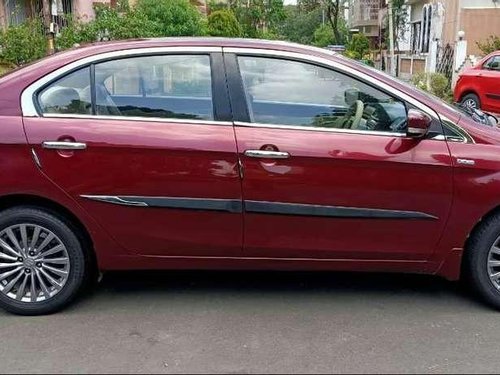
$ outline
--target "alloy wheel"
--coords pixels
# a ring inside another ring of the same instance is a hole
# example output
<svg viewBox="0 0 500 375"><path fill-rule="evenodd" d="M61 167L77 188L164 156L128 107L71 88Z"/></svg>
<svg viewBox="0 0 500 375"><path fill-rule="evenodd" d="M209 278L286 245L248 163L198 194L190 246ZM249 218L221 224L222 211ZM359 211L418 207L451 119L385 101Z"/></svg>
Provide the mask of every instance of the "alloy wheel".
<svg viewBox="0 0 500 375"><path fill-rule="evenodd" d="M474 99L466 99L463 104L466 108L473 109L478 109L478 105Z"/></svg>
<svg viewBox="0 0 500 375"><path fill-rule="evenodd" d="M70 269L70 261L67 249L58 236L48 229L36 224L24 223L11 226L0 231L0 292L15 301L32 303L47 301L60 292L68 280Z"/></svg>

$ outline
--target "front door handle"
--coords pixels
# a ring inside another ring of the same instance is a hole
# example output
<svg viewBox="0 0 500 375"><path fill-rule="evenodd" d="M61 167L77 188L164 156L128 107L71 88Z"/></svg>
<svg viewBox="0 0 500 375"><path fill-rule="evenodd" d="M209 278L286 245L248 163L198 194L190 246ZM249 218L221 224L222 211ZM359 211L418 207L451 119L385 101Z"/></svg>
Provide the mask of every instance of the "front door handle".
<svg viewBox="0 0 500 375"><path fill-rule="evenodd" d="M62 150L66 150L70 151L75 150L85 150L87 146L86 143L77 142L65 141L45 141L42 143L42 147L46 149Z"/></svg>
<svg viewBox="0 0 500 375"><path fill-rule="evenodd" d="M244 153L245 156L255 158L277 159L286 159L290 157L290 154L287 152L274 151L258 150L246 150Z"/></svg>

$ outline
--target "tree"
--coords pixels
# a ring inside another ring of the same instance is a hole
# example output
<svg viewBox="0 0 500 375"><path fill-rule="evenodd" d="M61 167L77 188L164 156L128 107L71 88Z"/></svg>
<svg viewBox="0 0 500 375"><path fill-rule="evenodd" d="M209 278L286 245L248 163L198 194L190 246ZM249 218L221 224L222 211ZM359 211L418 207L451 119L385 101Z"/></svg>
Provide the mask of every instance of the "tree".
<svg viewBox="0 0 500 375"><path fill-rule="evenodd" d="M347 40L348 31L343 15L343 8L344 0L298 0L298 7L300 11L310 12L313 10L320 10L326 20L330 25L333 36L332 44L344 44ZM320 32L325 32L325 29Z"/></svg>
<svg viewBox="0 0 500 375"><path fill-rule="evenodd" d="M192 36L202 34L203 29L200 14L197 9L186 0L138 0L137 4L134 10L140 12L149 20L155 22L157 29L159 35L166 36Z"/></svg>
<svg viewBox="0 0 500 375"><path fill-rule="evenodd" d="M361 34L356 34L352 36L351 40L348 45L346 50L346 54L350 57L358 60L363 59L366 54L370 51L370 46L369 39L364 34L360 33Z"/></svg>
<svg viewBox="0 0 500 375"><path fill-rule="evenodd" d="M302 10L297 6L285 6L285 18L283 22L281 22L277 28L279 34L285 39L293 42L305 44L313 44L315 31L322 25L322 13L321 9L315 9L308 12ZM333 37L333 34L328 26L328 31Z"/></svg>
<svg viewBox="0 0 500 375"><path fill-rule="evenodd" d="M393 14L393 21L394 43L395 49L399 51L399 41L403 40L408 29L408 14L405 3L405 0L392 0ZM384 37L387 41L389 37L389 19L390 18L386 17L385 22L385 33Z"/></svg>
<svg viewBox="0 0 500 375"><path fill-rule="evenodd" d="M48 0L42 0L42 10L43 20L45 32L47 36L47 40L48 46L47 50L49 54L50 54L54 53L55 49L54 40L54 34L50 32L50 26L52 21L51 18L51 10L50 1Z"/></svg>
<svg viewBox="0 0 500 375"><path fill-rule="evenodd" d="M249 37L260 37L264 34L272 34L275 29L283 20L285 16L283 0L229 0L228 3L229 8L233 11L240 24L242 27L244 36Z"/></svg>
<svg viewBox="0 0 500 375"><path fill-rule="evenodd" d="M327 46L335 43L334 36L330 27L326 25L320 25L315 31L313 37L313 44L318 47L325 47Z"/></svg>
<svg viewBox="0 0 500 375"><path fill-rule="evenodd" d="M477 45L482 52L486 55L487 55L498 50L500 50L500 37L491 35L488 39L483 42L479 41L476 42Z"/></svg>
<svg viewBox="0 0 500 375"><path fill-rule="evenodd" d="M341 13L341 4L340 0L322 0L324 4L326 11L327 18L331 25L335 38L336 44L342 44L342 38L341 34L339 30L339 17Z"/></svg>
<svg viewBox="0 0 500 375"><path fill-rule="evenodd" d="M237 19L234 14L231 10L219 10L211 13L208 17L208 31L209 35L213 36L226 37L237 37L241 36L242 31Z"/></svg>

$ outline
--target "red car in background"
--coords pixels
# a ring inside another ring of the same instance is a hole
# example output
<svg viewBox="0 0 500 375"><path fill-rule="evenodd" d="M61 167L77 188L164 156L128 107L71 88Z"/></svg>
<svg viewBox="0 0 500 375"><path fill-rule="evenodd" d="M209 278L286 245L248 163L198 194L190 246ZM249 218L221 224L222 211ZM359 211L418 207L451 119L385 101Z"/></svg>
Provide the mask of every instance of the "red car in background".
<svg viewBox="0 0 500 375"><path fill-rule="evenodd" d="M0 306L14 313L30 315L54 312L68 304L99 271L139 269L239 269L389 271L434 274L454 281L464 276L489 303L500 307L500 129L479 124L453 107L369 67L326 50L281 42L203 38L181 38L116 42L93 45L54 55L0 78Z"/></svg>
<svg viewBox="0 0 500 375"><path fill-rule="evenodd" d="M487 112L500 113L500 50L489 55L479 62L475 67L468 69L460 75L455 88L454 95L455 102L459 103L466 107L473 109L480 109Z"/></svg>

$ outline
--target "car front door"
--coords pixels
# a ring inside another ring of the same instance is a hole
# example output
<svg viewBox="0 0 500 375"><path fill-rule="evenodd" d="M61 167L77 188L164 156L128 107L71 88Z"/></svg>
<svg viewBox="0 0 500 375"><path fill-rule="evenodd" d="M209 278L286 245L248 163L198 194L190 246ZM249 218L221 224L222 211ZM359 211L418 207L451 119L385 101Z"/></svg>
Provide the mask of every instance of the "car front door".
<svg viewBox="0 0 500 375"><path fill-rule="evenodd" d="M243 167L243 191L245 212L244 235L244 254L251 257L337 259L424 260L431 256L443 231L452 201L452 171L449 151L445 141L430 139L412 139L405 136L407 111L411 104L388 93L388 86L381 90L374 81L368 83L358 78L363 76L361 72L342 72L327 66L328 60L304 61L307 57L294 57L276 52L243 52L239 50L227 50L225 54L228 73L233 79L230 84L232 105L236 117L235 128L240 160Z"/></svg>
<svg viewBox="0 0 500 375"><path fill-rule="evenodd" d="M79 68L73 67L64 77L53 80L34 92L38 114L24 118L26 133L45 175L76 200L129 252L155 256L240 256L242 247L241 188L234 132L230 117L221 52L212 50L195 54L191 51L169 53L168 47L163 54L153 55L146 49L115 58L103 55L89 65Z"/></svg>
<svg viewBox="0 0 500 375"><path fill-rule="evenodd" d="M479 75L479 81L481 85L484 92L484 102L482 106L483 110L491 111L496 113L500 113L500 56L494 56L486 62L483 69Z"/></svg>

